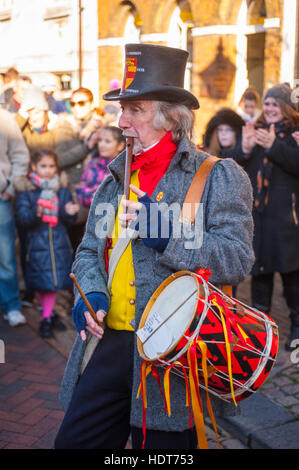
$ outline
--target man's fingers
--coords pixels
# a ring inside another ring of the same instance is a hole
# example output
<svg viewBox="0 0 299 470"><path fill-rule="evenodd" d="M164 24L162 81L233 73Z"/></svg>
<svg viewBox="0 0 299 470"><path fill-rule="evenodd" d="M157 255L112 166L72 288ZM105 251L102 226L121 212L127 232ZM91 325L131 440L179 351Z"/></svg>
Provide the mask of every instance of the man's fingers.
<svg viewBox="0 0 299 470"><path fill-rule="evenodd" d="M131 184L130 183L130 188L138 197L142 197L146 194L145 192L141 190L137 187Z"/></svg>
<svg viewBox="0 0 299 470"><path fill-rule="evenodd" d="M97 318L99 322L99 323L103 323L104 319L106 313L102 310L98 310L96 313Z"/></svg>
<svg viewBox="0 0 299 470"><path fill-rule="evenodd" d="M104 333L104 329L100 326L97 323L93 318L88 311L84 312L84 313L86 320L86 330L88 331L95 336L100 339L102 338ZM105 313L104 311L100 310L99 311L95 313L100 324L101 323L102 323L104 319ZM83 329L80 333L80 335L83 341L87 340L86 339L86 333Z"/></svg>
<svg viewBox="0 0 299 470"><path fill-rule="evenodd" d="M80 333L80 334L82 341L86 341L86 334L85 330L81 330Z"/></svg>
<svg viewBox="0 0 299 470"><path fill-rule="evenodd" d="M102 327L99 326L87 310L84 314L86 319L87 325L87 330L88 328L88 327L93 330L99 333L102 333L103 331Z"/></svg>
<svg viewBox="0 0 299 470"><path fill-rule="evenodd" d="M128 208L129 213L130 212L134 212L141 209L142 207L142 203L138 202L135 202L130 200L123 199L122 202L123 207Z"/></svg>

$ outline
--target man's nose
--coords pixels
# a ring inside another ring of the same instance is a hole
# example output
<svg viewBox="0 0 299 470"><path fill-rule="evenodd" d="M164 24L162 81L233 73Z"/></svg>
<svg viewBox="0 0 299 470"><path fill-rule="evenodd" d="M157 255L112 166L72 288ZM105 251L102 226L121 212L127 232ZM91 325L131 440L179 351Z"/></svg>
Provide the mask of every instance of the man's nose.
<svg viewBox="0 0 299 470"><path fill-rule="evenodd" d="M119 121L119 123L118 124L121 129L125 129L129 127L129 123L126 117L126 115L124 111L123 111L120 116Z"/></svg>

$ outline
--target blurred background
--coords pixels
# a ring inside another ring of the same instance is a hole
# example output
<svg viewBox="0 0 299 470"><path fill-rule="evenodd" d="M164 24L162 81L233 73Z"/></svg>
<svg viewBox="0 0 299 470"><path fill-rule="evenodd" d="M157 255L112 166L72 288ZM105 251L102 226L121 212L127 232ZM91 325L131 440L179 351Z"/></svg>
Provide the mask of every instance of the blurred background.
<svg viewBox="0 0 299 470"><path fill-rule="evenodd" d="M0 69L3 85L7 70L14 67L21 75L29 76L32 81L59 100L67 100L73 90L81 86L87 87L93 92L96 105L104 107L101 96L110 89L118 87L123 76L123 44L130 42L142 42L166 45L186 49L190 52L186 74L185 87L190 90L199 98L201 109L196 112L196 140L201 135L209 118L221 107L226 106L236 108L243 93L248 86L254 87L262 97L264 90L278 82L287 82L292 88L297 86L296 80L299 75L298 46L298 20L299 0L140 0L130 1L108 0L0 0L0 36L1 40Z"/></svg>

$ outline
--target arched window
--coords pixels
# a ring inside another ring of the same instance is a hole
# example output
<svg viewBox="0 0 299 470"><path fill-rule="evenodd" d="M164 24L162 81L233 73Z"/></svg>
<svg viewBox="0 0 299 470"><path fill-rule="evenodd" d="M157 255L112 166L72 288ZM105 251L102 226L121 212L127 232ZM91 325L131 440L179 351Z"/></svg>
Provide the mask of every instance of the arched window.
<svg viewBox="0 0 299 470"><path fill-rule="evenodd" d="M135 6L132 2L128 1L123 1L119 4L126 8L128 16L125 24L123 38L124 36L124 43L140 43L140 38L142 22L139 14Z"/></svg>
<svg viewBox="0 0 299 470"><path fill-rule="evenodd" d="M185 88L189 90L191 89L192 75L193 43L191 31L194 24L191 9L188 1L182 1L175 8L171 17L169 26L168 37L168 46L182 49L187 50L189 54L185 75Z"/></svg>

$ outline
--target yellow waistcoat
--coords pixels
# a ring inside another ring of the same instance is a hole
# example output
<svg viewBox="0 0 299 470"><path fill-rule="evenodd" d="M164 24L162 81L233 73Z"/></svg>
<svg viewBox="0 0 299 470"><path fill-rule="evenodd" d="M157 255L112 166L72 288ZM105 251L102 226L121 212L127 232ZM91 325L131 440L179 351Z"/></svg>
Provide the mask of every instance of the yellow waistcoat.
<svg viewBox="0 0 299 470"><path fill-rule="evenodd" d="M109 328L117 330L125 330L134 331L134 329L129 322L135 318L135 276L133 264L133 259L131 245L130 242L126 249L122 255L115 270L111 286L111 294L110 307L106 319L106 323ZM112 236L112 248L108 250L108 259L122 229L118 216L119 214L123 213L123 207L121 202L116 217L115 224ZM131 175L131 183L139 188L138 170ZM137 201L137 196L130 190L130 200Z"/></svg>

